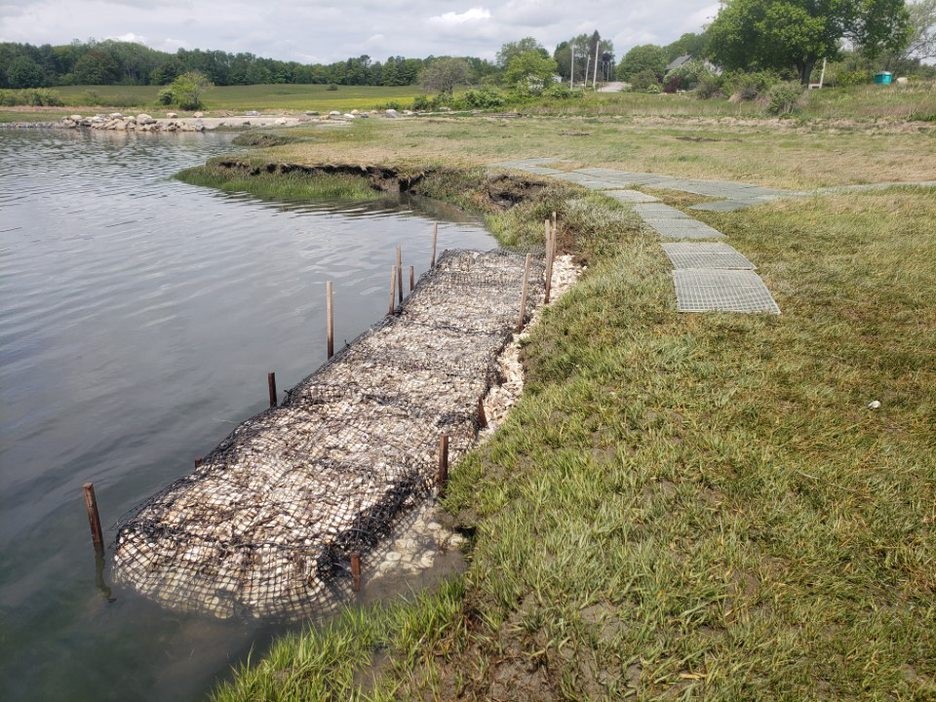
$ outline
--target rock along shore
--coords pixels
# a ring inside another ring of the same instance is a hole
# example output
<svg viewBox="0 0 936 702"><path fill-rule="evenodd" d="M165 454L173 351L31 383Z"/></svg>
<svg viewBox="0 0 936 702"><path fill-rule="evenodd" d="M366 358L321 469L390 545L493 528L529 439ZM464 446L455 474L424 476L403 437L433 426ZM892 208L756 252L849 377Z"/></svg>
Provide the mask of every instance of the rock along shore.
<svg viewBox="0 0 936 702"><path fill-rule="evenodd" d="M400 112L393 109L380 111L374 110L367 112L353 110L349 112L332 111L324 115L311 110L301 115L266 115L254 112L238 115L225 114L218 116L210 116L198 111L188 116L180 116L176 113L170 112L160 118L144 113L129 116L118 112L97 114L89 116L78 114L67 116L58 121L28 122L15 122L0 124L0 128L13 129L44 128L89 129L113 131L158 132L200 132L221 129L238 129L298 126L311 123L332 123L339 124L372 117L391 119L416 114L408 110Z"/></svg>

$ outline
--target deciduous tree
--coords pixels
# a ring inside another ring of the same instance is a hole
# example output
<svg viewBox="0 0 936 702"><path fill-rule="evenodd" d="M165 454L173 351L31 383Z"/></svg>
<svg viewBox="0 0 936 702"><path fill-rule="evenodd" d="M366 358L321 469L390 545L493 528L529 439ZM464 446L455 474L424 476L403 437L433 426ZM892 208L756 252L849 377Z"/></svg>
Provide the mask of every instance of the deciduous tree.
<svg viewBox="0 0 936 702"><path fill-rule="evenodd" d="M802 82L806 84L817 61L823 58L837 58L842 39L847 39L870 56L900 46L907 36L907 16L903 0L727 0L707 32L710 39L709 49L714 59L725 68L749 70L795 68Z"/></svg>
<svg viewBox="0 0 936 702"><path fill-rule="evenodd" d="M461 58L438 58L419 72L419 84L428 92L437 92L451 94L456 86L468 84L471 79L471 70L467 61Z"/></svg>

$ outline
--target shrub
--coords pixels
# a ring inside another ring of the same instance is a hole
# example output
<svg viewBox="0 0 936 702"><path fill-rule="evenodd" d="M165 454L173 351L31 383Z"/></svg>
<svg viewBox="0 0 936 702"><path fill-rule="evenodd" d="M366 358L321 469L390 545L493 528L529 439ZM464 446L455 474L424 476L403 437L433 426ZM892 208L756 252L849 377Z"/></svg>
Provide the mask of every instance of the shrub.
<svg viewBox="0 0 936 702"><path fill-rule="evenodd" d="M631 82L632 89L644 91L648 89L651 85L659 87L659 84L657 74L651 70L642 70L633 76Z"/></svg>
<svg viewBox="0 0 936 702"><path fill-rule="evenodd" d="M748 101L755 100L768 92L770 88L780 82L779 76L771 71L761 71L748 73L740 72L731 74L725 77L724 84L725 91L730 95L733 100Z"/></svg>
<svg viewBox="0 0 936 702"><path fill-rule="evenodd" d="M0 105L5 106L62 106L64 103L55 91L44 88L34 88L34 89L0 90Z"/></svg>
<svg viewBox="0 0 936 702"><path fill-rule="evenodd" d="M581 96L582 92L572 91L565 83L553 83L544 90L542 94L544 97L563 100Z"/></svg>
<svg viewBox="0 0 936 702"><path fill-rule="evenodd" d="M431 96L425 95L421 95L414 98L412 109L416 111L426 111L435 109L436 104L435 100Z"/></svg>
<svg viewBox="0 0 936 702"><path fill-rule="evenodd" d="M340 87L336 84L332 83L327 85L326 90L329 91L337 91Z"/></svg>
<svg viewBox="0 0 936 702"><path fill-rule="evenodd" d="M490 88L484 88L479 90L471 89L462 94L456 102L458 107L463 107L469 109L490 109L503 107L506 102L505 96L498 91Z"/></svg>
<svg viewBox="0 0 936 702"><path fill-rule="evenodd" d="M702 61L692 60L668 72L664 78L664 92L672 93L679 91L687 91L695 89L704 78L715 75Z"/></svg>
<svg viewBox="0 0 936 702"><path fill-rule="evenodd" d="M656 83L652 83L642 90L644 92L650 94L661 94L663 91L661 86Z"/></svg>
<svg viewBox="0 0 936 702"><path fill-rule="evenodd" d="M796 82L784 82L774 85L769 91L768 96L767 113L774 115L787 115L791 114L797 110L801 99L803 95L803 89L802 85Z"/></svg>
<svg viewBox="0 0 936 702"><path fill-rule="evenodd" d="M161 105L172 105L174 100L173 92L171 88L167 87L160 90L157 95L157 103Z"/></svg>
<svg viewBox="0 0 936 702"><path fill-rule="evenodd" d="M702 99L708 99L723 96L723 81L722 77L713 73L701 78L695 92L698 97Z"/></svg>

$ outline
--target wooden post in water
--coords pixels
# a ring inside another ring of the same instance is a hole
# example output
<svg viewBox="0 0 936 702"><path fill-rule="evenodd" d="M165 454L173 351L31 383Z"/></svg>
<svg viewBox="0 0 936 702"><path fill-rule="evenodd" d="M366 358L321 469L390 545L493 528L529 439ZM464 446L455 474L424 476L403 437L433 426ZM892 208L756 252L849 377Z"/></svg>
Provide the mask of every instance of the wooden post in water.
<svg viewBox="0 0 936 702"><path fill-rule="evenodd" d="M436 263L437 242L438 234L438 224L434 223L433 229L432 244L432 253L430 269L434 268Z"/></svg>
<svg viewBox="0 0 936 702"><path fill-rule="evenodd" d="M403 274L402 263L401 246L396 246L396 266L398 278L397 282L398 296L399 303L402 304L403 300Z"/></svg>
<svg viewBox="0 0 936 702"><path fill-rule="evenodd" d="M96 554L99 558L103 558L104 552L104 543L103 536L93 483L88 482L83 485L83 490L84 500L94 547Z"/></svg>
<svg viewBox="0 0 936 702"><path fill-rule="evenodd" d="M415 273L414 266L410 264L409 269L409 291L412 292L415 286Z"/></svg>
<svg viewBox="0 0 936 702"><path fill-rule="evenodd" d="M522 329L524 324L528 292L529 276L531 264L531 254L527 254L525 264L520 304L520 308L518 320L516 327L516 332L519 333Z"/></svg>
<svg viewBox="0 0 936 702"><path fill-rule="evenodd" d="M549 220L546 220L546 256L545 281L545 296L544 301L547 305L550 301L553 264L555 253L555 237L556 233L554 225L551 225Z"/></svg>
<svg viewBox="0 0 936 702"><path fill-rule="evenodd" d="M395 311L396 281L397 281L397 267L392 265L391 275L389 304L388 315L393 315Z"/></svg>
<svg viewBox="0 0 936 702"><path fill-rule="evenodd" d="M276 407L278 403L275 372L271 372L267 373L269 402L271 408Z"/></svg>
<svg viewBox="0 0 936 702"><path fill-rule="evenodd" d="M361 586L361 558L360 553L356 552L351 554L352 589L356 593L360 592Z"/></svg>
<svg viewBox="0 0 936 702"><path fill-rule="evenodd" d="M443 496L445 492L448 480L449 458L449 437L446 433L440 436L439 444L437 477L438 491L439 496Z"/></svg>
<svg viewBox="0 0 936 702"><path fill-rule="evenodd" d="M326 306L327 328L327 359L331 359L334 354L334 319L333 296L333 283L330 281L326 281Z"/></svg>

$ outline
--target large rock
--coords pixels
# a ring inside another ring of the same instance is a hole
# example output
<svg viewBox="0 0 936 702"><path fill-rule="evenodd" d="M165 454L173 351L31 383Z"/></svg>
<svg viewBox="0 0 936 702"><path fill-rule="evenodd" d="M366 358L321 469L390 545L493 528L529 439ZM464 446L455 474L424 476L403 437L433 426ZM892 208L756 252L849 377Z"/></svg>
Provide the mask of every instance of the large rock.
<svg viewBox="0 0 936 702"><path fill-rule="evenodd" d="M201 111L197 111L192 114L193 118L200 119L204 117L205 113Z"/></svg>
<svg viewBox="0 0 936 702"><path fill-rule="evenodd" d="M167 112L165 116L169 119L173 119L178 118L178 114L174 112Z"/></svg>
<svg viewBox="0 0 936 702"><path fill-rule="evenodd" d="M153 124L157 121L153 117L148 114L141 113L137 115L136 120L137 124L142 125L146 125Z"/></svg>

